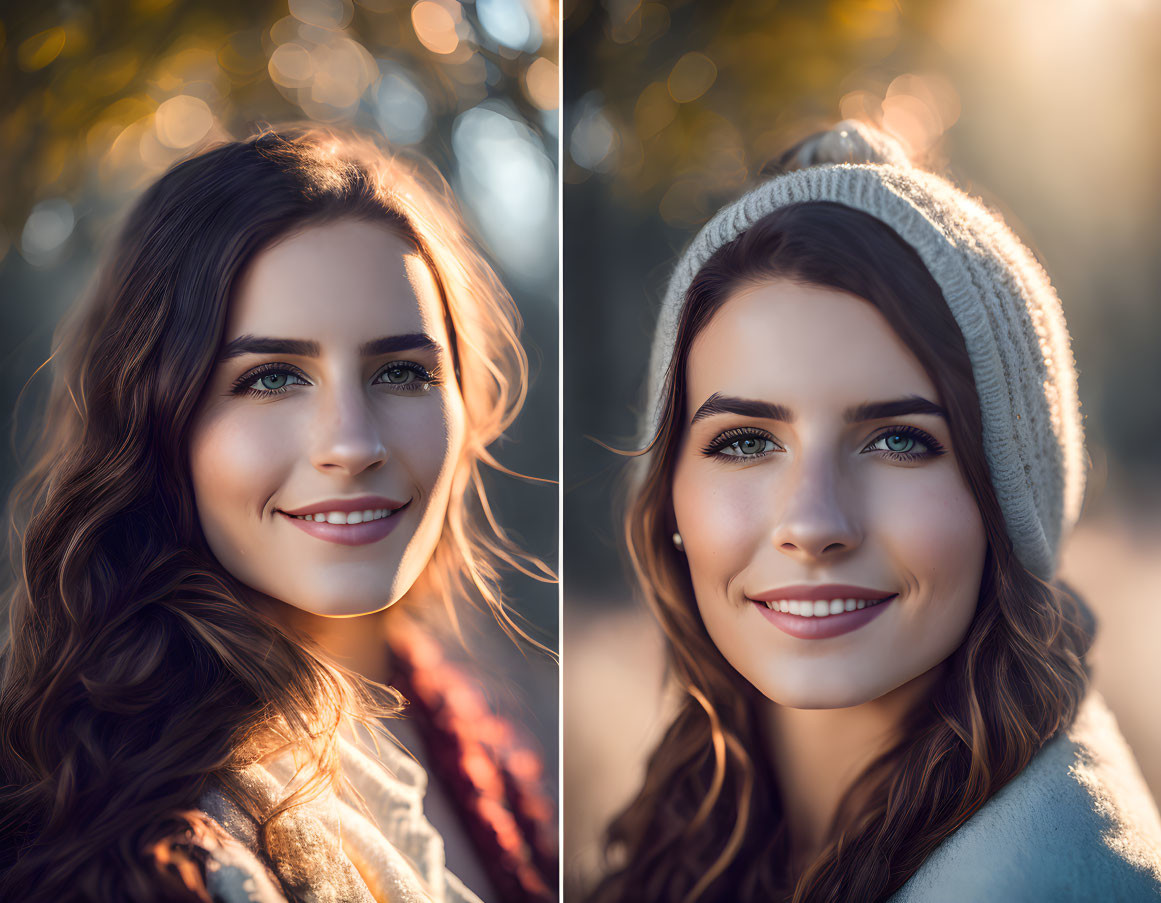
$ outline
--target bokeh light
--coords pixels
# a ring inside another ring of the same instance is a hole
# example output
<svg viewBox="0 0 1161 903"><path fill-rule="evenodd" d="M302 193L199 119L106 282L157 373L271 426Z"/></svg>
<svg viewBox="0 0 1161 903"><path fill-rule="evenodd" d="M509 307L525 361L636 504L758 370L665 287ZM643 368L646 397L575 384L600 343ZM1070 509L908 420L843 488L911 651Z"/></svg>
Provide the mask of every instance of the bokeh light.
<svg viewBox="0 0 1161 903"><path fill-rule="evenodd" d="M711 59L702 53L690 52L683 55L676 63L670 73L667 84L670 95L677 103L688 103L701 97L713 84L717 76L717 68Z"/></svg>
<svg viewBox="0 0 1161 903"><path fill-rule="evenodd" d="M411 16L416 35L427 49L438 54L453 54L459 45L459 38L457 31L458 10L456 4L439 2L439 0L420 0L412 7Z"/></svg>
<svg viewBox="0 0 1161 903"><path fill-rule="evenodd" d="M72 234L76 221L72 206L65 199L55 198L42 201L35 206L26 220L21 238L21 251L28 261L37 266L44 266L55 262Z"/></svg>
<svg viewBox="0 0 1161 903"><path fill-rule="evenodd" d="M618 134L604 111L600 95L595 91L583 96L571 112L576 119L569 141L569 151L571 159L584 169L598 172L611 170L615 161L613 156L618 144Z"/></svg>
<svg viewBox="0 0 1161 903"><path fill-rule="evenodd" d="M154 124L158 140L168 148L183 149L192 146L204 138L213 125L214 119L213 114L204 100L187 94L180 94L163 102L156 110Z"/></svg>
<svg viewBox="0 0 1161 903"><path fill-rule="evenodd" d="M541 45L541 36L539 28L533 16L520 0L475 0L481 25L487 34L500 44L514 50L535 51Z"/></svg>
<svg viewBox="0 0 1161 903"><path fill-rule="evenodd" d="M528 68L523 76L527 94L530 100L539 108L544 111L551 111L556 110L559 104L559 68L555 63L544 57L538 57Z"/></svg>
<svg viewBox="0 0 1161 903"><path fill-rule="evenodd" d="M17 57L20 68L27 72L34 72L47 66L55 60L66 46L66 33L62 27L53 27L33 35L22 42L17 50Z"/></svg>
<svg viewBox="0 0 1161 903"><path fill-rule="evenodd" d="M402 66L386 61L380 63L380 78L376 93L376 117L383 134L394 143L410 145L423 140L431 126L430 108L423 92L409 73Z"/></svg>
<svg viewBox="0 0 1161 903"><path fill-rule="evenodd" d="M461 195L468 203L490 239L492 249L511 272L542 276L555 270L556 232L556 184L555 169L535 133L508 105L490 101L460 115L453 126L452 142L458 161Z"/></svg>
<svg viewBox="0 0 1161 903"><path fill-rule="evenodd" d="M123 27L110 29L102 22L113 14L111 0L40 12L14 32L11 20L1 24L13 104L0 118L0 131L7 151L0 159L0 177L9 188L0 206L0 223L8 235L22 235L32 210L43 201L65 198L79 213L74 228L94 237L125 197L173 163L209 143L247 133L262 123L305 120L380 132L389 142L427 152L452 179L474 179L466 205L483 230L499 229L503 235L484 234L485 243L495 248L516 244L511 222L547 222L556 205L539 186L546 160L554 172L560 76L556 60L557 6L547 0L283 0L210 9L195 2L135 0ZM497 221L491 197L488 210L475 210L473 198L485 198L477 184L486 171L508 179L518 164L532 167L526 186L505 193L505 203L538 205L504 225ZM473 141L496 143L496 129L464 113L502 109L513 155L512 164L487 163ZM506 259L532 262L531 283L544 276L538 257L507 251ZM53 255L31 250L21 256L47 266ZM461 152L481 159L465 166L456 159Z"/></svg>

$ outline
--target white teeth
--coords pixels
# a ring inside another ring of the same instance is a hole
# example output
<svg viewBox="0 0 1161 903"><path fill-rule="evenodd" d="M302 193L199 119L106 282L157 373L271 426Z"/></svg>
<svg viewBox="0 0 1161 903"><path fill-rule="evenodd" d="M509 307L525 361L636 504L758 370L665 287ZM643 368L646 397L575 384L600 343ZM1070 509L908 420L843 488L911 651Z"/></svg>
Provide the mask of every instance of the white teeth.
<svg viewBox="0 0 1161 903"><path fill-rule="evenodd" d="M764 603L770 610L783 612L804 617L826 617L837 614L858 610L877 604L879 600L850 599L816 600L777 600Z"/></svg>
<svg viewBox="0 0 1161 903"><path fill-rule="evenodd" d="M344 512L335 511L302 515L289 515L294 518L322 523L345 525L354 525L384 518L393 515L397 509L367 509L362 511Z"/></svg>

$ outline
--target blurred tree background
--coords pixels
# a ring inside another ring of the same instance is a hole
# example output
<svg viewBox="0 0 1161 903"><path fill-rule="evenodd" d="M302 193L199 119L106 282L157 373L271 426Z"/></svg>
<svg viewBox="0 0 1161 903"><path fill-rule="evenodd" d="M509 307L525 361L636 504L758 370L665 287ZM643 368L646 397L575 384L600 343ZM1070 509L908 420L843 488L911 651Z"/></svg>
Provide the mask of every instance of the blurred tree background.
<svg viewBox="0 0 1161 903"><path fill-rule="evenodd" d="M1103 626L1094 655L1098 685L1109 698L1155 792L1161 791L1161 725L1138 687L1161 683L1161 667L1154 665L1161 615L1153 601L1161 588L1161 300L1161 91L1161 5L1147 0L784 0L775 2L564 0L565 457L565 617L566 875L582 885L597 865L596 831L639 784L641 763L665 718L660 708L660 645L649 621L632 605L620 531L623 460L593 440L623 449L639 447L638 418L655 314L671 268L699 228L719 207L759 181L762 167L789 144L844 117L869 120L896 134L912 154L996 208L1038 254L1059 290L1072 333L1092 466L1082 526L1064 553L1064 574L1089 598Z"/></svg>
<svg viewBox="0 0 1161 903"><path fill-rule="evenodd" d="M55 0L0 5L0 404L11 440L0 449L0 489L5 497L16 475L19 450L36 423L46 379L28 380L50 353L52 331L61 314L82 294L101 252L133 198L171 164L212 143L246 137L263 124L306 121L382 134L391 144L421 152L436 163L453 187L468 220L521 308L532 371L532 387L524 413L499 448L499 460L522 474L556 480L558 417L557 179L559 12L555 0L257 0L248 3L224 0ZM553 487L497 476L489 481L499 518L540 557L556 561L557 495ZM529 700L550 762L555 761L557 733L556 667L542 657L532 656L517 665L531 671L517 683L535 688ZM508 583L512 602L550 647L557 643L557 589L515 576Z"/></svg>

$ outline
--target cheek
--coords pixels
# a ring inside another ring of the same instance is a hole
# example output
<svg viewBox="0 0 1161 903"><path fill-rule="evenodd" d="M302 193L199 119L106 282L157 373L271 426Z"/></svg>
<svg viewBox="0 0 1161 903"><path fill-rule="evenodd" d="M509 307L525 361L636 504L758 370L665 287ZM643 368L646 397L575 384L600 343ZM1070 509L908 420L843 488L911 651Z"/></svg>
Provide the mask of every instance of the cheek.
<svg viewBox="0 0 1161 903"><path fill-rule="evenodd" d="M426 411L418 412L404 443L395 443L397 463L403 466L422 506L422 514L399 563L396 596L402 595L418 579L428 564L442 537L450 499L454 496L461 496L466 489L470 468L459 466L464 454L465 435L467 430L463 405L457 393L445 397L441 404L428 406Z"/></svg>
<svg viewBox="0 0 1161 903"><path fill-rule="evenodd" d="M955 587L973 598L978 589L986 545L986 538L977 503L951 461L923 472L896 472L878 483L869 495L868 516L873 518L872 531L904 573L923 587Z"/></svg>
<svg viewBox="0 0 1161 903"><path fill-rule="evenodd" d="M464 406L458 395L449 393L442 398L439 404L425 405L406 430L402 442L395 442L400 457L406 459L416 481L427 495L438 495L450 481L456 465L463 453L466 430Z"/></svg>
<svg viewBox="0 0 1161 903"><path fill-rule="evenodd" d="M457 472L465 470L458 467L463 457L467 428L464 406L457 393L449 393L437 404L418 406L413 415L406 423L396 423L391 444L393 456L406 471L413 488L424 504L423 526L418 537L423 545L432 544L438 537L451 495L466 488L456 483Z"/></svg>
<svg viewBox="0 0 1161 903"><path fill-rule="evenodd" d="M210 416L195 425L190 447L190 468L199 513L206 531L237 528L250 519L261 518L267 503L283 483L297 450L294 438L295 431L285 418L266 417L254 412L250 417Z"/></svg>
<svg viewBox="0 0 1161 903"><path fill-rule="evenodd" d="M709 467L687 455L682 455L675 469L672 496L675 516L695 586L709 586L709 580L722 590L731 576L742 569L762 539L762 500L767 490L760 480L746 474L725 474L719 468Z"/></svg>

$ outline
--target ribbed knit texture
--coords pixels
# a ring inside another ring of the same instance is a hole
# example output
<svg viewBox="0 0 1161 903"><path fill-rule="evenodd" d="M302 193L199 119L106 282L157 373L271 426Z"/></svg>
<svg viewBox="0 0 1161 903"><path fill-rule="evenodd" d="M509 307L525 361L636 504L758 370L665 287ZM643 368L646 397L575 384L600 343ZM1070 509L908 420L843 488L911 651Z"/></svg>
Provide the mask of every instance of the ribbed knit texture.
<svg viewBox="0 0 1161 903"><path fill-rule="evenodd" d="M689 284L713 253L776 209L801 202L830 201L860 210L884 222L915 250L937 283L963 335L972 366L982 414L983 446L993 483L1017 557L1032 572L1048 580L1055 572L1060 541L1079 516L1085 481L1085 458L1074 362L1060 302L1046 274L1028 250L998 216L942 178L910 166L890 138L849 120L837 126L813 148L817 159L866 159L892 162L816 165L775 177L718 212L699 233L676 266L660 313L650 362L650 425L658 425L660 392L671 361L681 310Z"/></svg>

